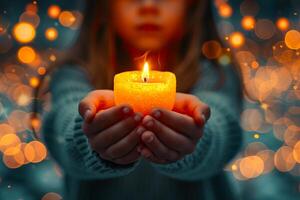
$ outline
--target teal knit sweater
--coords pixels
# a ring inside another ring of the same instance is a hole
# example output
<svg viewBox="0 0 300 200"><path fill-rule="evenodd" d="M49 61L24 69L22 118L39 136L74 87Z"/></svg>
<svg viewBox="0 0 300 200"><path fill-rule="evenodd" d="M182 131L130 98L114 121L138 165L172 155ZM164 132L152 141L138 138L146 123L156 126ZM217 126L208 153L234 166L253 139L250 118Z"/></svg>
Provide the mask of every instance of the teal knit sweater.
<svg viewBox="0 0 300 200"><path fill-rule="evenodd" d="M209 105L211 109L211 116L204 128L204 135L198 142L194 152L171 164L155 164L142 159L128 165L119 165L102 159L91 149L87 139L81 128L83 121L78 112L78 103L89 91L93 90L86 72L81 67L74 65L67 65L59 68L52 73L49 87L51 94L51 109L43 115L42 132L44 140L50 153L63 169L65 173L66 189L67 193L65 199L70 200L93 200L97 199L114 200L126 199L135 200L151 200L156 199L168 200L187 199L192 200L235 199L234 195L223 171L224 166L238 151L242 142L242 132L239 125L239 114L241 107L240 83L238 78L231 66L223 67L224 81L220 89L213 89L219 78L219 74L210 62L202 62L201 67L201 78L190 92Z"/></svg>

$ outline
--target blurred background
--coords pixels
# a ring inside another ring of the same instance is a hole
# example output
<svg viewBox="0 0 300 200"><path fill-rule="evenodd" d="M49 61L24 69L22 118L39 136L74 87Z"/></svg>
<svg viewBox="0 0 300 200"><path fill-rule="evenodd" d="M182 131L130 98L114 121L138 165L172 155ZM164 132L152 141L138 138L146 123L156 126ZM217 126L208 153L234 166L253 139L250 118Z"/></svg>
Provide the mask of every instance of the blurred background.
<svg viewBox="0 0 300 200"><path fill-rule="evenodd" d="M224 170L225 170L242 199L300 199L300 0L212 0L212 9L221 41L207 41L202 45L200 54L223 65L239 65L244 79L245 91L244 100L245 106L241 116L241 125L244 131L244 145L241 151ZM33 94L47 71L49 66L57 61L56 52L61 51L67 51L76 41L84 12L85 0L55 0L39 1L21 0L15 1L1 0L0 5L0 149L0 200L7 200L55 200L62 199L64 195L63 173L49 154L42 140L36 139L41 137L40 133L41 119L39 113L32 113L33 103L38 101ZM41 109L48 110L47 105L37 103Z"/></svg>

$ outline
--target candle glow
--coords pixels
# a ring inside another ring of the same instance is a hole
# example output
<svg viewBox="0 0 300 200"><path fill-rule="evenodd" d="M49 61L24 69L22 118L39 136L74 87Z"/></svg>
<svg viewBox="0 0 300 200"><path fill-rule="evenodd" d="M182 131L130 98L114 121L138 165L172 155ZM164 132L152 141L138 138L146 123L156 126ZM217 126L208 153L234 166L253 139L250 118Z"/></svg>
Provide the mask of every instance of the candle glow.
<svg viewBox="0 0 300 200"><path fill-rule="evenodd" d="M151 72L149 69L149 64L146 62L144 65L144 71L130 71L117 74L114 78L114 96L116 105L124 104L128 104L133 107L135 112L139 112L143 114L149 114L153 108L162 108L172 110L175 101L176 91L176 78L174 74L170 72L163 72L152 70Z"/></svg>

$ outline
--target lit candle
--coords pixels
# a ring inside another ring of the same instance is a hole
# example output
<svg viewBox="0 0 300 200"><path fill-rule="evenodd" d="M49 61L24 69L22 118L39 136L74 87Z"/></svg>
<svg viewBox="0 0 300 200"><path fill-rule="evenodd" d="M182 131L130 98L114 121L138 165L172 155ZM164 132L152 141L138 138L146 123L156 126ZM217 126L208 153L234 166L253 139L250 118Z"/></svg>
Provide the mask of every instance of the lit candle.
<svg viewBox="0 0 300 200"><path fill-rule="evenodd" d="M165 72L150 70L149 65L146 61L143 71L129 71L117 74L114 78L114 99L116 105L123 104L128 104L133 107L135 112L139 112L145 114L149 114L153 108L162 108L172 110L174 105L176 93L176 78L174 74L170 72Z"/></svg>

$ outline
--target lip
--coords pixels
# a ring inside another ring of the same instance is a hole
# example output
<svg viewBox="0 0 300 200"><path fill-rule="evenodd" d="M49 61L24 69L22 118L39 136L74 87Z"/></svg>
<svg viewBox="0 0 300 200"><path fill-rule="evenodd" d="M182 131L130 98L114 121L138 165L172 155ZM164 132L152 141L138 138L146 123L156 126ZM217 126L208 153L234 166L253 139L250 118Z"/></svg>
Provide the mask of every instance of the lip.
<svg viewBox="0 0 300 200"><path fill-rule="evenodd" d="M161 26L151 23L143 23L145 24L141 24L136 27L136 28L138 31L153 32L157 32L161 30L162 28Z"/></svg>

